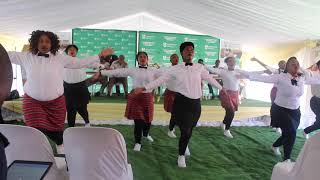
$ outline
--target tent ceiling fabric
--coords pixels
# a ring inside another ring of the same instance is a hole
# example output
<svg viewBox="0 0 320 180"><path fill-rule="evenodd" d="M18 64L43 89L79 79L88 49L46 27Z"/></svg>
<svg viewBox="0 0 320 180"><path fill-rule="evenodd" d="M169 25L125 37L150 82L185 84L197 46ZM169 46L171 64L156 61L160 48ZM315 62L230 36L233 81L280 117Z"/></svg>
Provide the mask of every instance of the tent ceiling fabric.
<svg viewBox="0 0 320 180"><path fill-rule="evenodd" d="M215 36L226 40L242 43L268 43L297 41L309 39L319 39L320 25L318 21L320 18L320 0L235 0L154 0L150 1L146 0L93 0L89 1L85 0L30 0L26 1L22 0L6 0L0 2L0 34L13 36L20 35L26 35L36 29L44 29L54 31L58 31L100 23L143 12L147 12L152 15L203 34Z"/></svg>

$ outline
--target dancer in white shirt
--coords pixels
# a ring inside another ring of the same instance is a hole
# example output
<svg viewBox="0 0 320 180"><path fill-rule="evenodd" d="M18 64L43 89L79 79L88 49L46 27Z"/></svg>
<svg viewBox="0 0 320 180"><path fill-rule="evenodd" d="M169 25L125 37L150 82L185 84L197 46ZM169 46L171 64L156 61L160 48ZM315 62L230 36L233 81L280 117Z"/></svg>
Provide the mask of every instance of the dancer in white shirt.
<svg viewBox="0 0 320 180"><path fill-rule="evenodd" d="M77 58L69 56L57 54L59 47L59 40L56 34L48 31L42 31L38 30L32 32L31 37L29 40L30 46L30 52L7 52L12 63L20 65L25 69L27 78L24 88L23 111L26 125L39 129L41 131L54 141L58 146L58 153L62 153L63 149L63 140L62 136L63 134L66 109L63 84L64 74L63 72L64 68L75 68L75 69L87 67L99 67L99 56L90 57L84 60L78 60ZM100 55L106 55L111 51L108 49L104 49Z"/></svg>
<svg viewBox="0 0 320 180"><path fill-rule="evenodd" d="M151 142L155 141L149 134L151 123L153 119L154 107L154 103L153 94L152 90L147 90L142 93L138 95L129 94L128 97L125 115L129 120L134 120L134 132L135 142L134 151L140 151L141 147L141 141L142 135L147 138ZM101 76L118 77L125 77L130 76L133 80L133 88L144 86L153 81L160 75L161 71L157 69L148 67L148 56L146 52L141 51L137 54L136 58L140 67L132 68L124 68L113 70L105 70L101 71Z"/></svg>
<svg viewBox="0 0 320 180"><path fill-rule="evenodd" d="M87 75L85 69L71 69L65 68L64 71L64 94L66 101L67 114L68 126L70 127L74 127L75 125L76 116L77 112L78 112L85 122L85 127L90 127L89 116L88 110L87 109L87 105L89 102L90 98L90 94L87 86L91 80L90 78L87 78ZM65 53L68 55L72 57L76 57L78 52L78 47L73 44L66 46Z"/></svg>
<svg viewBox="0 0 320 180"><path fill-rule="evenodd" d="M185 42L180 45L180 52L182 56L184 63L177 65L171 67L170 70L165 73L158 79L150 83L135 89L135 94L139 94L145 91L150 91L155 88L167 82L173 81L171 82L175 84L176 95L174 100L172 112L177 124L180 128L181 134L179 142L179 146L178 167L186 167L185 156L187 146L192 134L192 130L196 125L200 117L201 113L201 108L200 99L202 95L201 82L203 80L207 81L214 86L221 90L222 88L220 84L210 76L208 72L203 65L196 63L192 63L193 58L194 54L194 44L191 42ZM220 93L224 93L223 89Z"/></svg>
<svg viewBox="0 0 320 180"><path fill-rule="evenodd" d="M261 71L262 75L263 73L272 74L278 74L283 73L286 66L286 61L284 60L279 61L278 64L279 69L273 68L265 64L258 59L256 58L251 58L251 61L254 61L258 63L266 69L266 71ZM281 130L279 126L279 123L275 121L275 118L273 118L273 107L274 101L276 97L277 93L277 88L275 83L273 87L271 90L270 95L271 103L272 103L270 111L271 120L270 125L272 127L280 134L281 134Z"/></svg>
<svg viewBox="0 0 320 180"><path fill-rule="evenodd" d="M293 148L295 142L296 136L296 132L299 125L301 116L300 111L300 98L304 92L304 84L320 84L320 76L314 77L306 76L298 71L300 68L299 63L295 57L290 57L287 62L286 67L284 73L278 74L268 75L270 76L255 74L257 73L250 73L242 71L238 71L243 75L248 77L250 80L276 84L277 90L277 95L274 102L273 112L273 116L278 123L282 131L281 137L276 140L272 147L273 150L276 155L281 155L279 148L282 145L284 149L284 155L283 160L290 161L291 156L291 152Z"/></svg>
<svg viewBox="0 0 320 180"><path fill-rule="evenodd" d="M220 95L221 105L225 110L226 111L224 119L222 123L221 122L221 126L224 132L224 135L229 138L233 138L233 137L229 129L234 118L235 113L238 109L239 101L239 87L240 79L243 78L240 73L236 72L235 69L235 64L236 62L234 57L228 57L224 60L228 67L228 69L217 68L213 68L207 67L207 68L211 73L218 74L222 79L223 83L223 87L226 91L226 93Z"/></svg>
<svg viewBox="0 0 320 180"><path fill-rule="evenodd" d="M320 129L320 85L316 84L318 85L311 85L311 92L313 96L311 97L310 102L310 107L316 116L316 120L313 125L309 126L304 129L303 133L306 139L310 138L309 137L309 134L314 131ZM318 76L320 75L319 71L320 67L320 61L318 61L318 62L309 68L308 70L312 70L310 72L306 72L310 74L310 76Z"/></svg>
<svg viewBox="0 0 320 180"><path fill-rule="evenodd" d="M169 123L169 127L168 136L172 138L176 138L175 131L174 126L175 128L176 123L172 111L174 99L176 94L175 89L175 84L172 82L168 82L167 84L166 82L166 87L167 87L164 93L164 110L167 112L171 113L170 121ZM178 64L179 62L179 58L177 54L172 54L170 57L170 61L172 66L174 66Z"/></svg>

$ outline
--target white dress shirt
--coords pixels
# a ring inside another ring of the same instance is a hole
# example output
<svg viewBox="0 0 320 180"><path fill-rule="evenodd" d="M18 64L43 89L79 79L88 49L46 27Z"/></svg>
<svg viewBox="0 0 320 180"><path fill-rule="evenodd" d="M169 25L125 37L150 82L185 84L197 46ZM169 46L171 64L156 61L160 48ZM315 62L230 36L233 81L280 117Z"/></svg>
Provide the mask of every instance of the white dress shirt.
<svg viewBox="0 0 320 180"><path fill-rule="evenodd" d="M212 77L209 74L209 73L202 64L195 63L191 66L185 66L185 63L177 65L171 67L170 70L165 73L158 79L144 86L148 91L149 91L169 81L171 81L175 84L175 88L174 91L179 93L191 99L199 99L202 95L202 90L201 85L202 79L206 81L210 84L216 87L221 90L222 88L220 84Z"/></svg>
<svg viewBox="0 0 320 180"><path fill-rule="evenodd" d="M71 68L75 69L89 67L99 67L99 57L97 56L90 57L86 59L81 60L77 58L65 55L54 55L50 53L48 58L40 56L34 55L29 52L8 52L9 57L12 63L20 65L25 69L27 78L26 84L24 86L24 92L34 99L41 101L48 101L53 100L63 95L64 91L63 85L64 75L64 68Z"/></svg>
<svg viewBox="0 0 320 180"><path fill-rule="evenodd" d="M66 83L73 84L81 82L87 79L86 69L71 69L65 68L64 71L64 80Z"/></svg>
<svg viewBox="0 0 320 180"><path fill-rule="evenodd" d="M298 85L292 85L291 81L293 78L292 74L287 73L283 73L266 76L267 75L261 75L253 73L250 73L246 72L245 74L249 75L249 79L255 81L263 82L268 83L274 83L277 87L277 95L275 101L273 102L279 106L289 109L298 109L300 105L300 97L303 95L304 91L304 84L320 84L320 76L316 76L312 77L308 76L301 76L296 78L297 84Z"/></svg>
<svg viewBox="0 0 320 180"><path fill-rule="evenodd" d="M141 68L125 68L113 70L105 70L101 71L101 73L103 76L114 77L125 77L129 76L133 78L133 88L143 87L149 83L152 82L159 77L162 73L162 71L158 69L148 67L147 69ZM152 92L152 89L144 92L144 93L148 93Z"/></svg>
<svg viewBox="0 0 320 180"><path fill-rule="evenodd" d="M216 68L206 67L208 71L212 73L217 74L221 77L223 82L223 86L226 90L237 91L239 90L240 77L240 73L236 71L235 70L231 71L227 69Z"/></svg>

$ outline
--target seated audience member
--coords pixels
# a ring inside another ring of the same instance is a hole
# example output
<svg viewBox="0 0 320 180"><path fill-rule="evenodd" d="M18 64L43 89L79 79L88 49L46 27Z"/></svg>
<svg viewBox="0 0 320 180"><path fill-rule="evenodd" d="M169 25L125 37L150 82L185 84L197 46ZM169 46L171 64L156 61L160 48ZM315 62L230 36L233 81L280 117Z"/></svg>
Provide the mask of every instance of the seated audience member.
<svg viewBox="0 0 320 180"><path fill-rule="evenodd" d="M127 77L114 77L110 78L108 86L108 96L111 96L112 94L112 90L113 86L117 83L121 83L123 85L124 91L125 96L127 96L128 90ZM118 60L113 61L112 65L111 63L110 69L116 70L114 69L128 68L128 64L125 62L125 58L124 55L120 55ZM118 92L117 95L119 95Z"/></svg>

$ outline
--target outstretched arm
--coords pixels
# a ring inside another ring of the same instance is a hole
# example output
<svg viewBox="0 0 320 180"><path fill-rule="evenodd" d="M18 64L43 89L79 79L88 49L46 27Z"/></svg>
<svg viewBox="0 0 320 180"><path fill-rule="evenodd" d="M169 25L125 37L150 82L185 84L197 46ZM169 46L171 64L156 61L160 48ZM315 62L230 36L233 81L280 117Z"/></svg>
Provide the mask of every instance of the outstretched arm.
<svg viewBox="0 0 320 180"><path fill-rule="evenodd" d="M101 73L102 76L117 77L124 77L131 76L133 72L134 69L130 68L120 68L122 69L110 70L102 70Z"/></svg>
<svg viewBox="0 0 320 180"><path fill-rule="evenodd" d="M240 76L242 76L252 81L264 82L265 83L277 83L279 78L279 74L267 75L263 75L255 73L242 70L237 71L242 75Z"/></svg>

